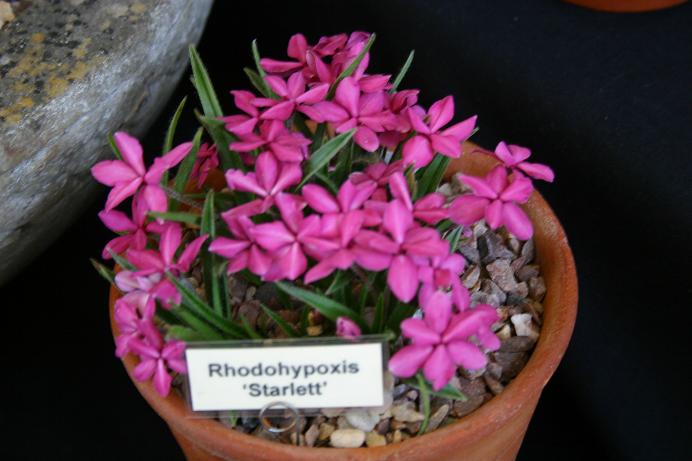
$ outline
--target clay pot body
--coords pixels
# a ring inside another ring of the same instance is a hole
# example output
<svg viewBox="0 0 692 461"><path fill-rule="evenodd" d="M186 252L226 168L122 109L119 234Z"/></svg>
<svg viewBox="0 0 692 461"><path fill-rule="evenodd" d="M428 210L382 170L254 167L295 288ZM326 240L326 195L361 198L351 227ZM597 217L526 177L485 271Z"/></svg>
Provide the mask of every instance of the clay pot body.
<svg viewBox="0 0 692 461"><path fill-rule="evenodd" d="M544 305L544 316L540 339L526 367L502 393L459 421L425 435L382 447L349 449L297 447L268 441L229 429L217 421L192 418L184 400L174 391L165 399L160 397L149 382L143 383L132 379L132 371L138 360L129 354L123 361L128 373L139 391L156 412L166 421L189 461L231 460L238 461L320 461L335 460L368 461L382 460L487 461L491 460L502 461L515 459L530 420L542 391L558 365L566 349L572 333L577 309L577 280L573 257L564 232L558 220L542 197L536 192L525 207L534 224L536 251L547 289ZM451 163L447 176L459 171L473 174L483 174L494 165L495 161L482 153L465 154ZM120 293L113 287L110 294L111 322L115 336L117 332L112 317L113 305ZM474 150L474 146L465 146L465 151Z"/></svg>
<svg viewBox="0 0 692 461"><path fill-rule="evenodd" d="M588 8L601 11L621 13L632 12L645 12L663 9L679 5L686 2L688 0L566 0L567 2Z"/></svg>

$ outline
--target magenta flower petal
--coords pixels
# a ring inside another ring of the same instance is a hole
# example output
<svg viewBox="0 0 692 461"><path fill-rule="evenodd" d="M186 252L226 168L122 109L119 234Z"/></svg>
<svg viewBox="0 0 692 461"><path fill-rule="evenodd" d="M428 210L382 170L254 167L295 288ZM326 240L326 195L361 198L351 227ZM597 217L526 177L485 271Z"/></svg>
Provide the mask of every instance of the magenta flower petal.
<svg viewBox="0 0 692 461"><path fill-rule="evenodd" d="M311 115L312 119L319 122L329 122L334 123L343 121L349 118L349 114L339 105L329 101L317 102L311 107L316 114L319 114L320 119L316 119Z"/></svg>
<svg viewBox="0 0 692 461"><path fill-rule="evenodd" d="M502 211L502 219L508 231L521 240L527 240L531 238L533 234L533 227L530 219L522 209L517 205L511 202L509 202L504 204Z"/></svg>
<svg viewBox="0 0 692 461"><path fill-rule="evenodd" d="M166 397L170 391L172 379L167 371L163 360L158 360L156 363L156 370L154 376L153 382L155 390L163 397Z"/></svg>
<svg viewBox="0 0 692 461"><path fill-rule="evenodd" d="M150 211L159 212L166 212L168 208L168 200L166 195L162 188L158 185L148 184L141 191L142 196L141 196Z"/></svg>
<svg viewBox="0 0 692 461"><path fill-rule="evenodd" d="M356 263L363 268L367 270L376 272L384 270L390 266L392 258L391 254L383 253L360 247L355 247L352 251L355 256Z"/></svg>
<svg viewBox="0 0 692 461"><path fill-rule="evenodd" d="M535 163L525 162L521 162L517 167L531 177L549 182L553 182L554 178L554 173L552 169L546 165Z"/></svg>
<svg viewBox="0 0 692 461"><path fill-rule="evenodd" d="M441 344L436 347L428 358L423 366L423 373L427 380L431 382L434 391L436 391L441 389L447 385L454 375L456 370L455 366L448 353L445 345Z"/></svg>
<svg viewBox="0 0 692 461"><path fill-rule="evenodd" d="M336 90L335 97L335 101L347 110L352 117L358 115L358 108L360 93L360 88L353 77L347 77L340 82Z"/></svg>
<svg viewBox="0 0 692 461"><path fill-rule="evenodd" d="M202 246L209 236L207 235L203 235L196 238L188 244L181 254L179 258L177 263L177 267L183 272L188 272L191 266L198 254Z"/></svg>
<svg viewBox="0 0 692 461"><path fill-rule="evenodd" d="M276 94L282 98L288 98L289 94L288 87L286 83L281 77L275 75L265 76L265 81ZM295 75L300 75L300 73L296 73L291 76Z"/></svg>
<svg viewBox="0 0 692 461"><path fill-rule="evenodd" d="M140 176L144 175L146 171L143 161L143 153L141 145L137 139L124 132L116 132L113 136L116 145L124 161Z"/></svg>
<svg viewBox="0 0 692 461"><path fill-rule="evenodd" d="M513 176L513 181L503 190L499 197L504 201L509 201L523 203L529 199L533 191L532 181L519 173L515 173Z"/></svg>
<svg viewBox="0 0 692 461"><path fill-rule="evenodd" d="M486 366L487 362L486 356L478 348L478 347L466 341L454 341L447 344L447 349L454 363L468 370L479 370Z"/></svg>
<svg viewBox="0 0 692 461"><path fill-rule="evenodd" d="M496 157L506 165L509 166L513 166L522 160L515 159L513 154L505 142L501 140L496 147L494 152Z"/></svg>
<svg viewBox="0 0 692 461"><path fill-rule="evenodd" d="M251 234L258 244L267 250L274 251L286 245L294 242L295 238L293 234L289 231L283 222L277 221L275 222L260 224L251 229Z"/></svg>
<svg viewBox="0 0 692 461"><path fill-rule="evenodd" d="M491 184L485 180L485 179L467 175L459 174L458 177L461 181L469 187L476 196L492 199L497 198L497 191L493 188Z"/></svg>
<svg viewBox="0 0 692 461"><path fill-rule="evenodd" d="M488 206L485 211L485 219L487 223L491 229L496 229L502 225L503 221L503 202L500 200L493 200Z"/></svg>
<svg viewBox="0 0 692 461"><path fill-rule="evenodd" d="M456 198L449 207L449 216L452 221L458 224L465 225L470 225L478 221L485 215L485 211L490 202L487 198L479 197L471 195L465 195Z"/></svg>
<svg viewBox="0 0 692 461"><path fill-rule="evenodd" d="M377 136L373 130L365 126L359 126L353 138L357 145L358 145L368 152L374 152L379 146L379 141Z"/></svg>
<svg viewBox="0 0 692 461"><path fill-rule="evenodd" d="M394 257L388 272L387 281L392 292L400 301L408 302L413 299L417 291L419 282L418 279L416 266L409 257L402 255Z"/></svg>
<svg viewBox="0 0 692 461"><path fill-rule="evenodd" d="M349 339L355 339L361 336L361 329L355 322L348 318L343 316L337 318L336 323L336 332L337 336L343 337Z"/></svg>
<svg viewBox="0 0 692 461"><path fill-rule="evenodd" d="M260 118L264 120L277 120L284 121L288 119L292 114L295 108L295 103L292 101L284 101L277 104L263 112Z"/></svg>
<svg viewBox="0 0 692 461"><path fill-rule="evenodd" d="M425 304L422 305L424 316L424 320L427 326L436 333L441 334L448 326L452 312L452 302L451 297L442 291L436 290L425 300Z"/></svg>
<svg viewBox="0 0 692 461"><path fill-rule="evenodd" d="M94 165L91 169L92 176L99 182L110 187L120 183L132 181L140 176L136 171L124 162L119 160L104 160Z"/></svg>
<svg viewBox="0 0 692 461"><path fill-rule="evenodd" d="M454 115L454 101L452 96L448 96L432 104L428 111L429 120L428 123L431 132L436 132L450 121Z"/></svg>
<svg viewBox="0 0 692 461"><path fill-rule="evenodd" d="M455 137L438 134L432 134L430 137L431 145L434 152L438 152L446 156L453 158L458 158L461 154L461 144Z"/></svg>
<svg viewBox="0 0 692 461"><path fill-rule="evenodd" d="M413 217L411 213L400 200L392 200L386 207L384 213L384 221L383 225L393 238L395 242L400 244L404 242L406 235L406 231L413 225Z"/></svg>
<svg viewBox="0 0 692 461"><path fill-rule="evenodd" d="M389 178L389 187L393 197L399 199L405 205L407 209L411 210L413 209L413 205L410 194L407 181L402 172L394 172Z"/></svg>
<svg viewBox="0 0 692 461"><path fill-rule="evenodd" d="M462 142L466 141L471 135L476 126L477 116L474 115L463 121L453 125L450 127L444 130L441 134L455 138L457 141Z"/></svg>
<svg viewBox="0 0 692 461"><path fill-rule="evenodd" d="M404 145L402 152L402 158L405 164L413 164L415 168L420 168L429 164L432 159L434 154L429 140L425 136L416 135L407 141Z"/></svg>
<svg viewBox="0 0 692 461"><path fill-rule="evenodd" d="M314 210L320 213L338 213L340 210L339 205L330 193L321 186L313 184L306 184L302 189L302 195L310 207Z"/></svg>
<svg viewBox="0 0 692 461"><path fill-rule="evenodd" d="M296 242L287 247L283 252L276 254L276 258L278 261L278 265L284 277L290 280L294 280L306 271L307 264L307 260L301 248L300 244Z"/></svg>
<svg viewBox="0 0 692 461"><path fill-rule="evenodd" d="M318 84L313 87L295 99L297 103L304 104L313 104L324 100L328 92L329 84L324 83L322 84Z"/></svg>
<svg viewBox="0 0 692 461"><path fill-rule="evenodd" d="M281 74L283 73L297 70L304 66L301 62L284 61L280 61L272 59L267 58L263 58L259 61L261 66L267 73L277 73Z"/></svg>
<svg viewBox="0 0 692 461"><path fill-rule="evenodd" d="M133 375L137 380L142 381L146 381L150 379L154 374L156 367L157 361L153 359L145 359L140 362L133 370Z"/></svg>
<svg viewBox="0 0 692 461"><path fill-rule="evenodd" d="M137 230L137 225L123 212L115 210L109 211L102 211L98 213L98 216L107 228L115 232L131 232Z"/></svg>
<svg viewBox="0 0 692 461"><path fill-rule="evenodd" d="M426 346L408 345L399 350L389 359L388 368L393 375L398 377L407 378L414 375L428 358L433 350L433 346Z"/></svg>
<svg viewBox="0 0 692 461"><path fill-rule="evenodd" d="M210 244L209 249L210 252L220 255L226 258L232 258L249 247L251 242L247 241L230 239L225 237L218 237Z"/></svg>
<svg viewBox="0 0 692 461"><path fill-rule="evenodd" d="M440 342L440 335L429 328L423 320L414 318L407 318L400 324L402 335L411 339L415 345L420 346L435 345Z"/></svg>
<svg viewBox="0 0 692 461"><path fill-rule="evenodd" d="M175 257L175 253L180 245L182 238L182 230L179 224L175 223L168 223L161 237L159 244L159 250L162 258L166 266L171 266Z"/></svg>
<svg viewBox="0 0 692 461"><path fill-rule="evenodd" d="M428 125L426 125L423 119L426 113L420 113L413 108L406 109L406 114L413 129L419 134L430 134L430 129Z"/></svg>
<svg viewBox="0 0 692 461"><path fill-rule="evenodd" d="M235 190L239 190L245 192L250 192L262 196L266 195L265 191L258 183L254 173L245 174L239 170L230 169L224 174L229 188Z"/></svg>

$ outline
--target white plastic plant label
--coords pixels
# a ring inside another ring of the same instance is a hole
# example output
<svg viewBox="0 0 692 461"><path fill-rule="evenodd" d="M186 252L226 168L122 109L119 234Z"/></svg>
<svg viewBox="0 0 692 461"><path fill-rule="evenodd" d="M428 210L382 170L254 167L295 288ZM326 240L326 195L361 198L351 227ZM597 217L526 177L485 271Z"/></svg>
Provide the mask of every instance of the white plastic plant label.
<svg viewBox="0 0 692 461"><path fill-rule="evenodd" d="M338 342L310 341L298 344L296 340L276 341L269 342L254 342L241 345L201 345L189 344L186 353L188 372L188 399L193 411L249 411L258 410L277 401L288 403L299 409L341 408L352 407L374 407L383 405L383 341Z"/></svg>

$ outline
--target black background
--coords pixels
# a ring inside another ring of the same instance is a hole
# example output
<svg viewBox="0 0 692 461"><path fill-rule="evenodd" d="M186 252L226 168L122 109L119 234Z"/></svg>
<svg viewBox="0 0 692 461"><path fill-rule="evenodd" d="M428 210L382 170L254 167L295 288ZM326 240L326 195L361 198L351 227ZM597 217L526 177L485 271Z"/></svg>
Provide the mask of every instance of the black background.
<svg viewBox="0 0 692 461"><path fill-rule="evenodd" d="M247 88L241 68L251 64L249 45L257 37L263 55L282 59L289 35L301 30L312 42L321 35L360 30L378 32L371 60L371 72L396 72L412 48L416 50L415 62L401 87L420 88L425 106L449 93L455 96L458 120L477 113L481 129L472 140L489 148L502 139L533 148L535 160L551 164L557 175L554 185L539 186L566 228L576 258L580 285L580 309L572 343L559 369L544 391L518 459L527 460L615 459L619 460L690 459L690 330L692 200L690 147L692 122L692 5L647 14L617 15L590 11L554 1L412 1L272 2L217 1L199 47L228 113L232 106L225 90ZM164 424L139 396L114 353L107 317L107 286L91 268L87 258L97 256L110 235L95 217L107 195L104 187L95 203L42 256L0 290L2 382L0 391L0 459L124 459L171 460L183 458ZM193 93L185 78L144 142L149 153L157 153L169 118L182 96ZM191 136L194 128L188 111L178 135Z"/></svg>

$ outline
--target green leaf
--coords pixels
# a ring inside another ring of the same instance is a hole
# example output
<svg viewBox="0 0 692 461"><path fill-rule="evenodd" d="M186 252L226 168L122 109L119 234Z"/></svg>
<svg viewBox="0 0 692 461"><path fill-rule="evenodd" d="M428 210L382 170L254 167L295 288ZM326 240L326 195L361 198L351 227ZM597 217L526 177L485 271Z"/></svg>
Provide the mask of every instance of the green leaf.
<svg viewBox="0 0 692 461"><path fill-rule="evenodd" d="M201 335L206 340L220 340L224 339L224 336L206 322L202 320L190 311L185 309L182 305L174 307L174 308L170 311L190 327Z"/></svg>
<svg viewBox="0 0 692 461"><path fill-rule="evenodd" d="M173 145L175 132L181 115L187 100L187 96L182 99L175 112L167 130L163 147L163 153L167 153L172 149Z"/></svg>
<svg viewBox="0 0 692 461"><path fill-rule="evenodd" d="M436 191L449 164L451 158L437 153L432 162L426 166L418 182L418 189L414 199L422 197L432 192Z"/></svg>
<svg viewBox="0 0 692 461"><path fill-rule="evenodd" d="M258 75L260 78L261 84L265 91L261 92L270 98L278 99L278 97L271 89L265 80L266 74L260 63L260 55L258 50L257 41L258 40L254 39L251 46L253 58L255 63Z"/></svg>
<svg viewBox="0 0 692 461"><path fill-rule="evenodd" d="M394 308L389 316L387 320L387 326L393 331L398 335L400 331L400 325L403 320L410 317L414 314L417 309L414 305L398 302Z"/></svg>
<svg viewBox="0 0 692 461"><path fill-rule="evenodd" d="M108 250L111 256L116 263L118 265L123 269L133 271L131 270L136 270L135 266L124 258L119 255L109 248Z"/></svg>
<svg viewBox="0 0 692 461"><path fill-rule="evenodd" d="M184 223L189 224L196 226L200 226L200 216L195 214L184 212L149 212L148 215L153 218L157 219L158 218L163 219L167 221L172 221Z"/></svg>
<svg viewBox="0 0 692 461"><path fill-rule="evenodd" d="M372 331L376 333L381 333L384 328L384 323L385 315L384 311L385 307L384 297L384 293L380 293L377 299L373 320Z"/></svg>
<svg viewBox="0 0 692 461"><path fill-rule="evenodd" d="M392 84L392 86L389 92L394 93L408 71L412 63L414 58L415 50L412 50L408 56L408 57L395 78Z"/></svg>
<svg viewBox="0 0 692 461"><path fill-rule="evenodd" d="M117 159L122 160L123 160L122 156L115 142L113 134L108 133L108 142L115 155Z"/></svg>
<svg viewBox="0 0 692 461"><path fill-rule="evenodd" d="M368 52L375 40L377 34L372 33L364 47L361 51L349 66L339 75L330 88L326 99L330 99L335 95L336 88L341 81L346 78L353 74L365 56Z"/></svg>
<svg viewBox="0 0 692 461"><path fill-rule="evenodd" d="M262 336L253 329L249 321L246 316L241 314L240 317L242 324L243 327L248 337L252 339L263 339Z"/></svg>
<svg viewBox="0 0 692 461"><path fill-rule="evenodd" d="M458 226L448 234L446 238L450 243L450 253L456 252L458 245L460 239L462 234L462 226Z"/></svg>
<svg viewBox="0 0 692 461"><path fill-rule="evenodd" d="M285 292L294 298L304 303L317 310L323 315L335 323L337 318L343 316L349 318L359 325L363 332L369 331L369 329L363 320L356 312L341 304L321 294L306 290L284 282L274 282L281 291Z"/></svg>
<svg viewBox="0 0 692 461"><path fill-rule="evenodd" d="M355 133L356 129L351 129L350 131L341 134L333 138L323 145L312 154L308 161L307 169L301 182L298 187L302 187L307 181L311 177L327 165L332 158L349 142Z"/></svg>
<svg viewBox="0 0 692 461"><path fill-rule="evenodd" d="M213 118L222 116L223 114L220 104L208 73L200 58L194 45L190 45L189 50L190 59L193 76L193 83L197 92L204 111L205 115Z"/></svg>
<svg viewBox="0 0 692 461"><path fill-rule="evenodd" d="M420 398L423 405L423 409L424 419L421 424L418 434L423 434L426 432L430 417L430 389L427 383L422 374L423 373L418 372L416 376L418 383L418 387L420 394Z"/></svg>
<svg viewBox="0 0 692 461"><path fill-rule="evenodd" d="M325 295L329 296L335 293L342 288L348 285L351 281L351 277L344 271L337 271L332 282L325 292Z"/></svg>
<svg viewBox="0 0 692 461"><path fill-rule="evenodd" d="M462 402L468 400L466 396L461 392L453 387L451 384L447 384L446 386L441 389L437 391L433 390L429 386L429 392L433 395L444 398L462 401ZM402 380L402 382L410 386L420 390L419 384L417 379L410 378Z"/></svg>
<svg viewBox="0 0 692 461"><path fill-rule="evenodd" d="M243 70L253 87L263 96L269 98L270 94L266 87L266 83L260 75L252 69L245 67Z"/></svg>
<svg viewBox="0 0 692 461"><path fill-rule="evenodd" d="M293 326L292 326L278 314L262 303L260 305L264 311L267 316L276 323L283 332L289 337L298 337L300 336Z"/></svg>
<svg viewBox="0 0 692 461"><path fill-rule="evenodd" d="M339 189L338 188L334 182L327 175L320 171L319 171L315 173L315 177L319 179L326 188L335 195L337 194Z"/></svg>
<svg viewBox="0 0 692 461"><path fill-rule="evenodd" d="M207 339L204 335L193 329L182 325L173 325L168 328L167 335L166 333L167 338L172 338L181 340L189 342L195 341L199 341Z"/></svg>
<svg viewBox="0 0 692 461"><path fill-rule="evenodd" d="M181 305L190 309L190 311L208 323L224 333L235 339L242 339L247 337L243 328L235 323L225 319L218 314L192 290L171 274L167 273L167 277L174 285L180 293L183 301Z"/></svg>
<svg viewBox="0 0 692 461"><path fill-rule="evenodd" d="M91 263L98 273L111 284L115 286L115 278L114 280L115 275L113 271L94 259L90 258Z"/></svg>
<svg viewBox="0 0 692 461"><path fill-rule="evenodd" d="M235 139L232 134L225 129L224 122L218 119L206 117L195 111L196 117L204 127L216 145L220 161L221 166L223 170L234 169L245 171L245 166L237 153L230 151L229 146Z"/></svg>
<svg viewBox="0 0 692 461"><path fill-rule="evenodd" d="M228 317L231 312L228 293L227 278L223 265L222 259L217 255L208 251L208 247L216 235L215 191L210 190L207 195L203 207L200 234L209 236L202 253L203 273L205 284L207 299L211 300L212 307L216 313L223 317Z"/></svg>
<svg viewBox="0 0 692 461"><path fill-rule="evenodd" d="M179 193L183 193L188 182L198 154L201 142L201 138L204 130L200 127L194 135L192 147L190 151L181 163L176 174L174 185L174 189Z"/></svg>

